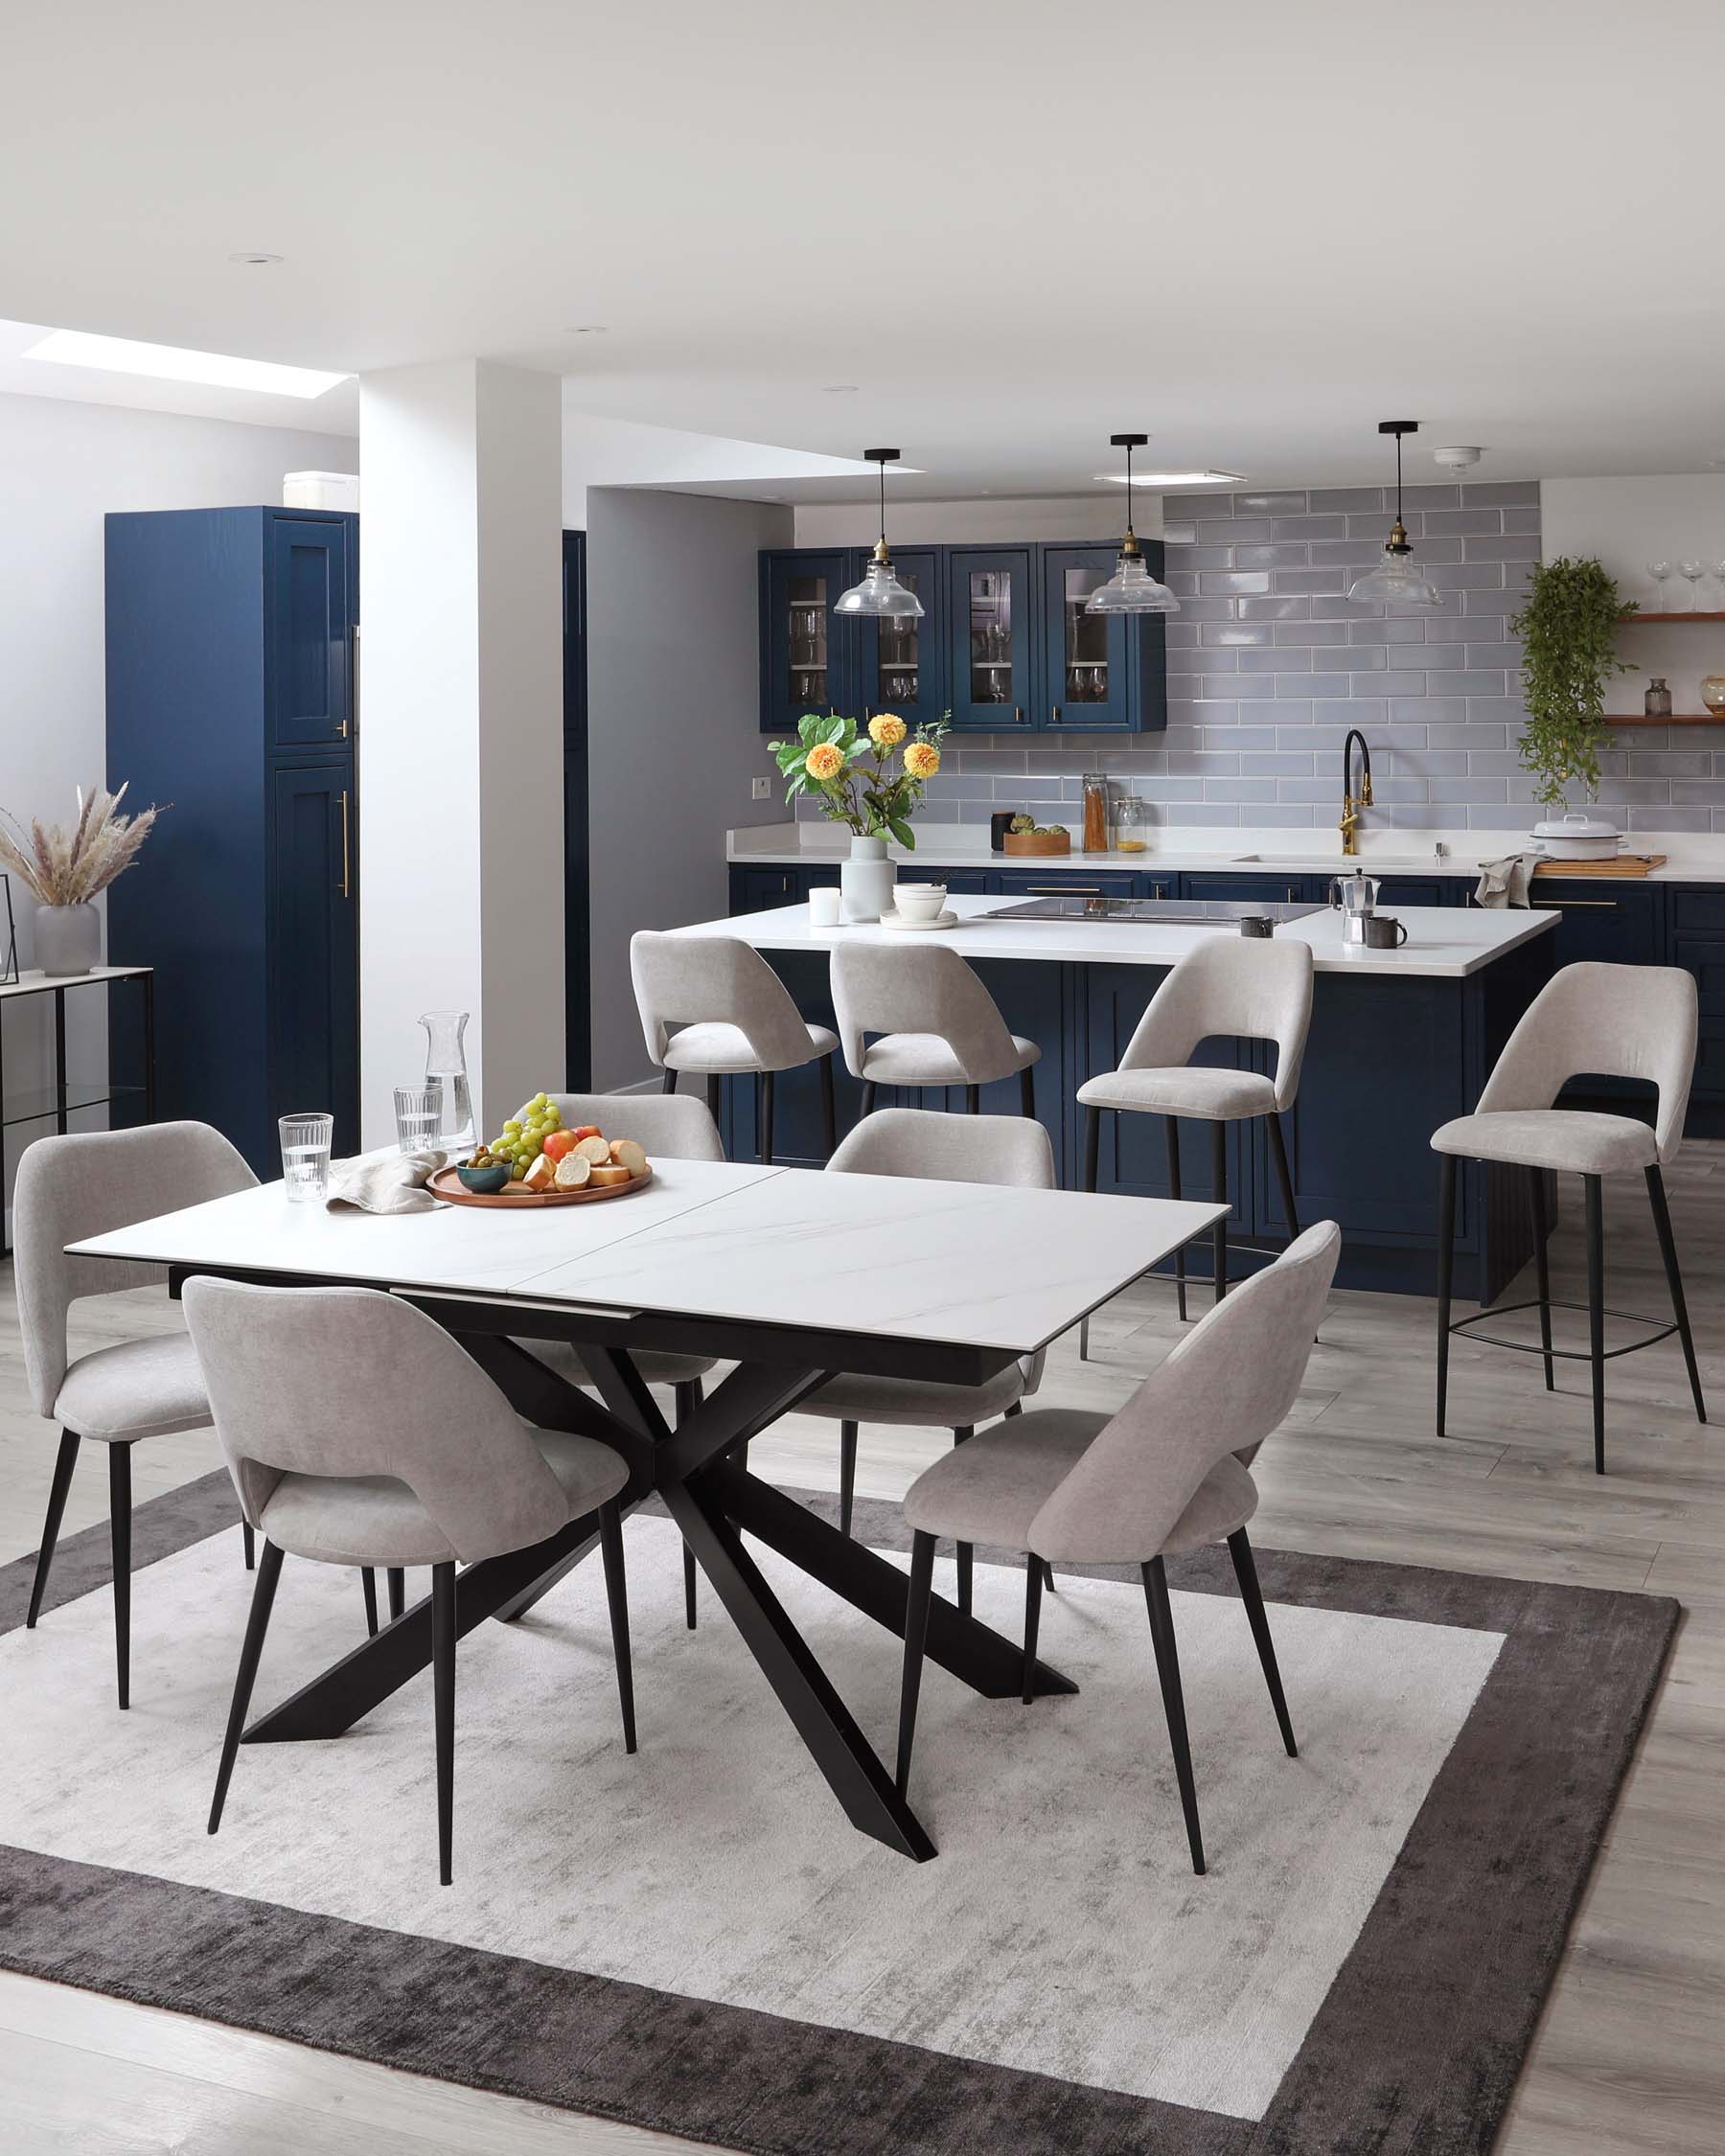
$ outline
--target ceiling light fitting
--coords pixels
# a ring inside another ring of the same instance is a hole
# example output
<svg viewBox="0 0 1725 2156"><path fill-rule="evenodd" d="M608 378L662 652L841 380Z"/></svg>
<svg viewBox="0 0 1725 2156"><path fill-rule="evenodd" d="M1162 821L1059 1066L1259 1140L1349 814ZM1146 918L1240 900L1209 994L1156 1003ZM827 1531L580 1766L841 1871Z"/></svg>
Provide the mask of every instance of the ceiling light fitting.
<svg viewBox="0 0 1725 2156"><path fill-rule="evenodd" d="M1115 576L1089 595L1086 613L1171 613L1179 610L1179 602L1169 589L1150 575L1133 526L1131 513L1132 451L1146 445L1148 438L1145 434L1116 433L1111 437L1112 446L1125 449L1126 468L1122 482L1128 493L1126 532L1120 547Z"/></svg>
<svg viewBox="0 0 1725 2156"><path fill-rule="evenodd" d="M1437 447L1433 452L1434 460L1440 468L1458 472L1471 468L1479 463L1484 451L1481 446L1454 445Z"/></svg>
<svg viewBox="0 0 1725 2156"><path fill-rule="evenodd" d="M256 251L239 251L229 255L227 259L231 264L249 266L269 266L281 264L285 258L279 254Z"/></svg>
<svg viewBox="0 0 1725 2156"><path fill-rule="evenodd" d="M833 610L838 615L908 619L924 616L925 609L913 591L899 584L890 558L885 529L885 478L886 464L899 462L900 452L896 447L865 449L863 459L879 467L880 513L880 535L869 567L862 582L846 590L836 600Z"/></svg>
<svg viewBox="0 0 1725 2156"><path fill-rule="evenodd" d="M1393 435L1396 445L1396 516L1379 565L1355 581L1348 592L1349 600L1438 609L1443 602L1435 587L1411 565L1412 550L1402 519L1402 437L1417 431L1418 422L1393 421L1379 423L1379 434Z"/></svg>
<svg viewBox="0 0 1725 2156"><path fill-rule="evenodd" d="M350 377L344 373L321 371L66 330L55 330L23 354L23 357L144 377L263 392L306 400L316 398Z"/></svg>
<svg viewBox="0 0 1725 2156"><path fill-rule="evenodd" d="M1120 473L1106 473L1093 475L1098 482L1153 489L1180 488L1216 484L1237 484L1243 479L1244 474L1217 470L1135 473L1130 480Z"/></svg>

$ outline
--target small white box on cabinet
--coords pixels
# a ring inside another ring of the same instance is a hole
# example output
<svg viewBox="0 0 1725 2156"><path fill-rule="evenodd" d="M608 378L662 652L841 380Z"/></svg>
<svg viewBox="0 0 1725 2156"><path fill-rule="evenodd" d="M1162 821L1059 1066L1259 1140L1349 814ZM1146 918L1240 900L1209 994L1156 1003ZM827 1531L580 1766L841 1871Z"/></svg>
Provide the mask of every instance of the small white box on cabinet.
<svg viewBox="0 0 1725 2156"><path fill-rule="evenodd" d="M359 480L356 474L312 470L285 474L283 501L286 508L293 509L357 512L359 507Z"/></svg>

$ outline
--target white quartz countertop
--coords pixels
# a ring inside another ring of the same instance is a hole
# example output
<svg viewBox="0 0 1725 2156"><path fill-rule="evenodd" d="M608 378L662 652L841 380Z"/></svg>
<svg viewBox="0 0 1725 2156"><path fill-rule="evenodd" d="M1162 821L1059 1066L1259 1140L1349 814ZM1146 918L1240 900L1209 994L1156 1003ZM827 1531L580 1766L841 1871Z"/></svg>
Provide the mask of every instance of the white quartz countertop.
<svg viewBox="0 0 1725 2156"><path fill-rule="evenodd" d="M1186 828L1153 831L1146 853L1083 853L1075 840L1070 858L1025 859L993 853L986 826L930 823L918 826L915 851L889 846L892 860L922 870L995 867L1016 871L1208 872L1337 874L1356 868L1375 876L1432 876L1478 881L1482 866L1530 845L1515 833L1366 831L1358 858L1344 860L1335 833ZM847 856L849 836L829 826L789 822L729 831L726 861L741 866L834 866ZM1668 855L1668 863L1645 881L1725 883L1725 837L1636 832L1625 842L1626 852ZM1439 841L1448 849L1443 859L1434 849Z"/></svg>
<svg viewBox="0 0 1725 2156"><path fill-rule="evenodd" d="M958 927L941 930L898 930L873 926L812 928L806 903L688 926L680 935L733 935L762 951L821 952L846 939L904 944L931 934L969 959L1038 960L1070 964L1106 963L1168 967L1206 934L1239 934L1233 926L989 919L991 913L1019 902L1006 897L953 894L948 908L958 916ZM1552 928L1559 917L1554 911L1404 906L1392 909L1409 930L1408 943L1392 952L1344 944L1342 915L1325 908L1278 927L1276 934L1311 944L1317 972L1431 978L1463 978Z"/></svg>

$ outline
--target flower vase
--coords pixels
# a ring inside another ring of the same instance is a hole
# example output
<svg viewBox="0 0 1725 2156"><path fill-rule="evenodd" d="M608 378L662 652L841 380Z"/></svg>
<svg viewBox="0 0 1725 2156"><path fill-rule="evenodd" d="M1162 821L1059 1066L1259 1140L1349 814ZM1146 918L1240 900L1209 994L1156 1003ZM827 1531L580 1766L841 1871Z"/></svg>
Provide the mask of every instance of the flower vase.
<svg viewBox="0 0 1725 2156"><path fill-rule="evenodd" d="M94 905L87 902L69 906L38 906L34 914L34 948L37 966L49 977L69 977L88 974L101 963L101 914Z"/></svg>
<svg viewBox="0 0 1725 2156"><path fill-rule="evenodd" d="M886 838L877 836L852 836L850 858L841 864L840 877L842 916L847 923L876 922L893 907L896 874L895 864L888 859Z"/></svg>

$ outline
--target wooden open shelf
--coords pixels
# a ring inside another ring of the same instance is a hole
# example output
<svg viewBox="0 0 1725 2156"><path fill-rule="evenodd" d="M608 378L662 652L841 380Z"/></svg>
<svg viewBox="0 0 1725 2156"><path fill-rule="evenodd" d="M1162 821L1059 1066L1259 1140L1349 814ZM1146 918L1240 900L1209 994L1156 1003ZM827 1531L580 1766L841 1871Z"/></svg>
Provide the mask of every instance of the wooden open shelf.
<svg viewBox="0 0 1725 2156"><path fill-rule="evenodd" d="M1725 725L1725 714L1703 713L1697 714L1673 714L1662 716L1650 716L1644 714L1624 714L1607 715L1603 722L1608 725L1627 726L1696 725Z"/></svg>
<svg viewBox="0 0 1725 2156"><path fill-rule="evenodd" d="M1725 611L1708 611L1687 610L1672 612L1642 611L1619 616L1619 626L1632 626L1642 622L1654 623L1703 622L1718 624L1725 623Z"/></svg>

